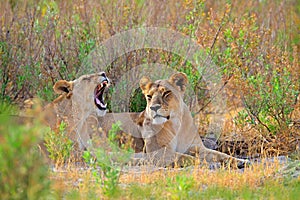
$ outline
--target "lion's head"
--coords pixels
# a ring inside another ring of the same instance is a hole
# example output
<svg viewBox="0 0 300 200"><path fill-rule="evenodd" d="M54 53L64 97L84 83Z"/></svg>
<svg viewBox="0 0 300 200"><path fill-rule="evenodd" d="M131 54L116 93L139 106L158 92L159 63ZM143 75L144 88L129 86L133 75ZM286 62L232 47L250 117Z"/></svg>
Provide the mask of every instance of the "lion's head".
<svg viewBox="0 0 300 200"><path fill-rule="evenodd" d="M57 81L53 87L55 93L61 95L48 105L46 107L44 113L44 118L53 130L63 121L67 124L68 132L70 138L78 142L80 149L85 148L87 145L92 126L97 127L97 116L104 116L106 112L106 105L103 96L105 90L109 84L109 80L104 72L94 74L84 75L72 81L61 80Z"/></svg>
<svg viewBox="0 0 300 200"><path fill-rule="evenodd" d="M153 82L147 77L143 77L140 81L140 85L141 89L147 100L146 112L151 120L153 124L162 124L173 118L178 116L182 113L183 97L188 81L187 76L183 73L176 73L171 76L168 80L160 80Z"/></svg>
<svg viewBox="0 0 300 200"><path fill-rule="evenodd" d="M109 81L104 72L99 73L95 74L84 75L74 81L58 80L53 87L55 93L62 95L56 99L60 101L64 99L72 101L77 103L82 108L88 109L92 109L93 102L95 104L95 110L98 116L103 116L106 112L106 104L104 103L103 94L105 89L109 82Z"/></svg>

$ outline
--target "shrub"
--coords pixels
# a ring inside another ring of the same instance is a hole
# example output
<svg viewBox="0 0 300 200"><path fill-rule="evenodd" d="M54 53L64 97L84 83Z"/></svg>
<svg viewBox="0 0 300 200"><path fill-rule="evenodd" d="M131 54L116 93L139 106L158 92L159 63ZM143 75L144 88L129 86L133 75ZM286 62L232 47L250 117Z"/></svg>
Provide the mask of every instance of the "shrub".
<svg viewBox="0 0 300 200"><path fill-rule="evenodd" d="M73 150L73 143L68 137L65 130L66 129L66 125L67 124L62 121L61 122L58 129L59 130L51 131L53 130L48 130L45 135L44 140L46 142L44 142L48 152L49 152L49 157L57 164L61 164L68 160L70 157L71 153Z"/></svg>
<svg viewBox="0 0 300 200"><path fill-rule="evenodd" d="M113 124L111 129L108 134L108 148L102 147L92 149L88 149L90 150L84 152L83 159L84 157L85 162L93 167L93 175L98 183L100 184L104 195L109 197L113 197L118 195L118 186L120 174L123 166L129 161L133 151L130 147L126 149L124 146L119 147L119 145L116 139L117 138L117 134L120 130L121 122L116 122L118 123Z"/></svg>
<svg viewBox="0 0 300 200"><path fill-rule="evenodd" d="M38 147L37 149L38 144L41 140L42 132L45 129L36 122L22 125L18 124L16 119L10 116L10 112L2 108L6 108L8 107L2 104L1 106L0 119L0 191L2 199L42 199L49 195L50 195L50 185L47 168L44 164L44 161L40 154Z"/></svg>
<svg viewBox="0 0 300 200"><path fill-rule="evenodd" d="M297 97L299 94L298 86L293 83L291 75L285 68L281 72L277 72L277 70L273 70L269 76L265 76L261 74L258 74L254 76L251 76L246 80L248 84L248 92L244 94L244 102L247 112L244 116L244 122L252 125L258 129L263 132L263 129L265 129L270 133L276 134L282 131L286 130L291 122L291 114L294 109Z"/></svg>

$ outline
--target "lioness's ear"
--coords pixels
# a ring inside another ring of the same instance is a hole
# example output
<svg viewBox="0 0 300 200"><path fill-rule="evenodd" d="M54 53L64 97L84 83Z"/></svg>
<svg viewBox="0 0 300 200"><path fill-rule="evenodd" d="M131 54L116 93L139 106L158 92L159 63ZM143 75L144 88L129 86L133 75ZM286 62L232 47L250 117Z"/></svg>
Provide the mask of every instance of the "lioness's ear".
<svg viewBox="0 0 300 200"><path fill-rule="evenodd" d="M139 83L140 85L141 90L142 88L143 94L144 92L144 91L148 89L147 85L152 82L150 78L143 76L145 77L142 77Z"/></svg>
<svg viewBox="0 0 300 200"><path fill-rule="evenodd" d="M188 80L186 74L179 72L181 73L176 73L174 74L169 78L169 82L175 86L180 90L178 91L185 92L186 88L187 83L188 85Z"/></svg>
<svg viewBox="0 0 300 200"><path fill-rule="evenodd" d="M73 82L71 81L69 82L65 80L61 80L57 81L54 85L53 88L56 94L63 94L65 93L69 95L73 89Z"/></svg>

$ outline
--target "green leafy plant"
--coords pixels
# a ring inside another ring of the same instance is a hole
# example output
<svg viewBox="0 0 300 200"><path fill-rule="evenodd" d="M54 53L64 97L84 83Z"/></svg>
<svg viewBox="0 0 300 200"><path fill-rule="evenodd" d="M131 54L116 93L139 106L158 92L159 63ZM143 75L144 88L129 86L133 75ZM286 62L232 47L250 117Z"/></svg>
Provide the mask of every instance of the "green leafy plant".
<svg viewBox="0 0 300 200"><path fill-rule="evenodd" d="M140 88L139 88L135 90L131 98L130 103L130 111L133 112L142 112L146 107L146 101L144 96Z"/></svg>
<svg viewBox="0 0 300 200"><path fill-rule="evenodd" d="M2 66L0 70L0 74L2 78L2 79L0 82L0 88L1 92L0 99L2 101L7 101L9 102L11 100L9 96L5 93L7 92L6 89L8 85L9 81L8 65L10 58L9 50L7 46L8 46L6 42L0 42L0 57L2 61L1 64Z"/></svg>
<svg viewBox="0 0 300 200"><path fill-rule="evenodd" d="M170 191L172 195L171 198L174 199L187 199L190 195L189 191L190 192L195 184L193 177L188 177L185 175L178 175L175 177L169 178L167 179L167 183L168 191Z"/></svg>
<svg viewBox="0 0 300 200"><path fill-rule="evenodd" d="M9 110L3 109L7 106L0 104L1 109L0 118L0 187L1 199L44 199L50 195L50 183L48 177L48 170L37 147L41 140L42 133L44 129L39 123L35 121L24 125L18 124L16 119L11 116Z"/></svg>
<svg viewBox="0 0 300 200"><path fill-rule="evenodd" d="M121 122L116 122L118 123L113 124L111 129L108 134L108 141L107 139L108 144L107 148L103 147L96 148L94 149L90 149L84 152L83 157L86 163L87 163L93 167L93 175L98 183L100 183L104 195L110 197L117 196L118 192L118 186L120 174L124 164L128 162L133 152L131 148L126 149L124 146L119 147L117 140L117 134L120 130Z"/></svg>
<svg viewBox="0 0 300 200"><path fill-rule="evenodd" d="M59 164L63 163L69 159L72 151L73 151L74 147L74 143L70 140L66 134L66 123L62 121L59 126L58 130L54 131L50 130L47 131L44 138L45 144L46 147L49 153L49 157L56 163Z"/></svg>
<svg viewBox="0 0 300 200"><path fill-rule="evenodd" d="M247 112L239 113L239 120L244 119L244 122L250 124L260 130L265 129L269 132L274 134L278 133L288 127L291 122L291 114L294 108L295 103L299 92L297 88L298 86L293 84L292 78L289 72L285 69L279 73L275 70L272 71L271 75L267 76L263 74L258 74L248 77L247 81L250 93L245 93L243 101L245 105Z"/></svg>

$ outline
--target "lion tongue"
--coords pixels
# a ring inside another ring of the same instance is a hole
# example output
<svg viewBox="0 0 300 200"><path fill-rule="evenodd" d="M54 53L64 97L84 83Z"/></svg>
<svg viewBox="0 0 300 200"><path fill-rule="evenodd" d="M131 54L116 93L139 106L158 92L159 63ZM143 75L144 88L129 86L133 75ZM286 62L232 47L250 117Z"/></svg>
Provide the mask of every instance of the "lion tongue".
<svg viewBox="0 0 300 200"><path fill-rule="evenodd" d="M99 105L101 105L101 101L97 98L96 99L96 103Z"/></svg>

